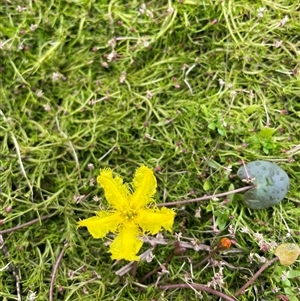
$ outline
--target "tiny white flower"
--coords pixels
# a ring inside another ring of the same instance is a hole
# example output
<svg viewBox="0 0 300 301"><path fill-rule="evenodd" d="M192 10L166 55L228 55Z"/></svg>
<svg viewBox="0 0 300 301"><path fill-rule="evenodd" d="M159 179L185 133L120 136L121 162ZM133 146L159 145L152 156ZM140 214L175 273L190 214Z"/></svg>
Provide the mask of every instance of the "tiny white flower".
<svg viewBox="0 0 300 301"><path fill-rule="evenodd" d="M42 97L44 93L43 92L42 90L38 90L37 89L36 94L38 98Z"/></svg>
<svg viewBox="0 0 300 301"><path fill-rule="evenodd" d="M254 232L254 237L258 240L260 241L264 239L263 234L256 232L255 234Z"/></svg>
<svg viewBox="0 0 300 301"><path fill-rule="evenodd" d="M249 228L247 226L243 226L242 228L241 226L240 232L243 233L249 234L250 232Z"/></svg>
<svg viewBox="0 0 300 301"><path fill-rule="evenodd" d="M124 71L122 71L120 77L119 81L121 84L125 82L124 81L126 80L126 72Z"/></svg>
<svg viewBox="0 0 300 301"><path fill-rule="evenodd" d="M174 12L174 8L172 7L171 7L167 9L167 11L170 15L171 14Z"/></svg>
<svg viewBox="0 0 300 301"><path fill-rule="evenodd" d="M61 78L61 74L57 72L53 72L52 75L52 81L56 81L60 79Z"/></svg>
<svg viewBox="0 0 300 301"><path fill-rule="evenodd" d="M277 293L281 290L279 288L275 287L272 289L273 294L274 293Z"/></svg>
<svg viewBox="0 0 300 301"><path fill-rule="evenodd" d="M253 90L250 90L249 97L251 99L253 99L255 95L254 96Z"/></svg>
<svg viewBox="0 0 300 301"><path fill-rule="evenodd" d="M84 195L74 195L73 200L74 200L76 204L78 204L83 201L84 201L84 200L86 196Z"/></svg>
<svg viewBox="0 0 300 301"><path fill-rule="evenodd" d="M228 231L230 235L230 237L235 238L235 232L234 227L230 224L228 228Z"/></svg>
<svg viewBox="0 0 300 301"><path fill-rule="evenodd" d="M257 9L258 14L257 15L257 16L260 20L264 15L264 12L267 10L263 7L261 7Z"/></svg>
<svg viewBox="0 0 300 301"><path fill-rule="evenodd" d="M149 41L145 40L144 39L143 44L145 48L149 47L150 44Z"/></svg>
<svg viewBox="0 0 300 301"><path fill-rule="evenodd" d="M154 96L153 95L150 91L147 91L146 94L147 98L150 99Z"/></svg>
<svg viewBox="0 0 300 301"><path fill-rule="evenodd" d="M35 31L36 30L38 26L35 24L31 24L30 29L31 31Z"/></svg>
<svg viewBox="0 0 300 301"><path fill-rule="evenodd" d="M197 218L201 218L201 208L198 208L195 213L195 217Z"/></svg>
<svg viewBox="0 0 300 301"><path fill-rule="evenodd" d="M107 55L107 61L110 62L114 59L115 55L116 54L112 51L111 53Z"/></svg>
<svg viewBox="0 0 300 301"><path fill-rule="evenodd" d="M278 48L282 45L283 41L282 40L278 40L280 41L276 41L274 44L274 47L277 48Z"/></svg>
<svg viewBox="0 0 300 301"><path fill-rule="evenodd" d="M22 12L26 10L28 8L24 7L21 7L19 4L16 9L17 12Z"/></svg>
<svg viewBox="0 0 300 301"><path fill-rule="evenodd" d="M232 170L232 165L228 165L230 166L224 167L224 168L226 171L231 172Z"/></svg>
<svg viewBox="0 0 300 301"><path fill-rule="evenodd" d="M284 26L289 19L290 18L286 15L280 22L279 24L281 27Z"/></svg>
<svg viewBox="0 0 300 301"><path fill-rule="evenodd" d="M236 97L237 93L236 91L232 91L230 94L231 97L234 98Z"/></svg>
<svg viewBox="0 0 300 301"><path fill-rule="evenodd" d="M180 231L179 233L175 233L175 237L177 241L180 241L181 237L182 239L182 234Z"/></svg>
<svg viewBox="0 0 300 301"><path fill-rule="evenodd" d="M146 9L146 5L143 3L139 9L140 14L144 14Z"/></svg>
<svg viewBox="0 0 300 301"><path fill-rule="evenodd" d="M219 82L220 86L224 86L225 85L225 81L223 79L219 79Z"/></svg>
<svg viewBox="0 0 300 301"><path fill-rule="evenodd" d="M269 244L269 249L270 251L274 251L274 250L278 245L275 241L271 241Z"/></svg>
<svg viewBox="0 0 300 301"><path fill-rule="evenodd" d="M100 197L94 196L93 199L95 202L98 202L102 199Z"/></svg>
<svg viewBox="0 0 300 301"><path fill-rule="evenodd" d="M45 112L46 111L50 111L51 109L50 105L48 104L44 105Z"/></svg>
<svg viewBox="0 0 300 301"><path fill-rule="evenodd" d="M148 263L152 262L153 258L155 257L153 253L151 252L153 251L150 251L146 258L146 262Z"/></svg>
<svg viewBox="0 0 300 301"><path fill-rule="evenodd" d="M251 251L248 257L248 260L251 264L253 262L254 258L254 257L256 254L252 252Z"/></svg>
<svg viewBox="0 0 300 301"><path fill-rule="evenodd" d="M151 11L147 9L146 11L146 15L151 18L153 19L154 17L153 13Z"/></svg>
<svg viewBox="0 0 300 301"><path fill-rule="evenodd" d="M29 290L28 295L26 299L28 301L35 301L37 297L36 294L37 293Z"/></svg>
<svg viewBox="0 0 300 301"><path fill-rule="evenodd" d="M265 263L266 262L266 258L264 256L260 256L259 260L260 260L261 263Z"/></svg>
<svg viewBox="0 0 300 301"><path fill-rule="evenodd" d="M117 39L113 38L109 40L107 44L109 44L107 45L113 48L116 46L116 40Z"/></svg>
<svg viewBox="0 0 300 301"><path fill-rule="evenodd" d="M287 271L283 271L280 277L281 280L284 281L288 278L288 272Z"/></svg>
<svg viewBox="0 0 300 301"><path fill-rule="evenodd" d="M93 163L89 163L87 166L89 170L93 170L94 168L94 167Z"/></svg>

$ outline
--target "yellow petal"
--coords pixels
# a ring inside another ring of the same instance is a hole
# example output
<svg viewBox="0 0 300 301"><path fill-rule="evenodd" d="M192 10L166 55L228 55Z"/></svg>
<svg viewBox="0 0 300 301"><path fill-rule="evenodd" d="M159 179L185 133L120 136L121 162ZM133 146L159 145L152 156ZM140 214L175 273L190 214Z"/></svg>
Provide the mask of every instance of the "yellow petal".
<svg viewBox="0 0 300 301"><path fill-rule="evenodd" d="M171 231L176 213L171 209L165 208L167 207L162 207L161 210L157 209L143 209L139 210L138 215L135 220L136 223L141 227L143 231L148 231L152 234L156 234L163 228L169 231Z"/></svg>
<svg viewBox="0 0 300 301"><path fill-rule="evenodd" d="M157 182L153 172L151 169L143 165L137 169L134 176L133 183L134 192L131 198L131 205L135 207L136 208L141 208L148 204L148 203L152 201L152 197L155 193L156 192Z"/></svg>
<svg viewBox="0 0 300 301"><path fill-rule="evenodd" d="M114 179L113 177L112 170L110 169L103 169L105 170L101 170L100 174L97 178L97 182L101 185L104 190L107 201L115 208L121 211L122 211L124 207L128 206L128 203L129 191L127 187L123 182L122 178L118 177L117 175Z"/></svg>
<svg viewBox="0 0 300 301"><path fill-rule="evenodd" d="M143 243L142 241L138 239L139 231L138 227L132 224L128 225L125 225L116 237L110 246L110 251L112 254L111 258L114 259L118 260L125 259L129 261L138 261L139 257L136 255L139 251Z"/></svg>
<svg viewBox="0 0 300 301"><path fill-rule="evenodd" d="M122 222L121 215L117 213L113 213L102 211L98 212L96 212L97 216L78 221L78 227L87 227L88 230L91 235L95 238L102 238L109 232L116 232L119 226Z"/></svg>

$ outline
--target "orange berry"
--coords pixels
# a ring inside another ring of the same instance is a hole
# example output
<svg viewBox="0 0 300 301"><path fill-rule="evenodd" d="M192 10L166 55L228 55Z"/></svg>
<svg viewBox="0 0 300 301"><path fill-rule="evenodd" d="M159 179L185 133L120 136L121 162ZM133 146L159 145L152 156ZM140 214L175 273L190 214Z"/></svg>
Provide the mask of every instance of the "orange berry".
<svg viewBox="0 0 300 301"><path fill-rule="evenodd" d="M227 238L222 238L219 242L217 246L218 249L221 250L225 250L230 248L232 243L231 244L231 240Z"/></svg>

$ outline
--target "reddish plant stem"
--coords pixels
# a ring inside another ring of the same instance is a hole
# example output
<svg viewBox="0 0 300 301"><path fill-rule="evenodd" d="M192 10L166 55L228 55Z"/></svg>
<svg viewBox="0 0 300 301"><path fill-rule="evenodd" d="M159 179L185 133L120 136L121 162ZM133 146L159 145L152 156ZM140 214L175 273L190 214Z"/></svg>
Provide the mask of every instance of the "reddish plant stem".
<svg viewBox="0 0 300 301"><path fill-rule="evenodd" d="M172 252L168 257L164 263L165 264L161 265L152 271L148 273L145 275L144 276L140 281L140 283L142 283L148 278L159 271L163 268L163 266L167 265L173 257L174 256L174 252Z"/></svg>
<svg viewBox="0 0 300 301"><path fill-rule="evenodd" d="M219 291L213 289L209 287L199 284L187 284L183 283L181 284L173 284L161 286L159 288L162 290L174 289L183 288L193 288L197 290L204 291L215 295L224 299L228 301L236 301L238 300L234 297L231 297L226 294Z"/></svg>
<svg viewBox="0 0 300 301"><path fill-rule="evenodd" d="M53 301L53 290L55 278L60 262L68 246L69 242L67 240L64 244L63 248L59 255L55 264L53 270L51 277L50 287L49 292L49 301Z"/></svg>
<svg viewBox="0 0 300 301"><path fill-rule="evenodd" d="M173 202L159 203L158 202L157 207L166 206L180 205L190 203L206 200L213 199L211 198L216 198L225 196L230 195L237 193L246 191L256 187L255 185L251 185L253 186L248 186L236 189L226 192L212 195L200 197L198 198L186 200L177 201Z"/></svg>
<svg viewBox="0 0 300 301"><path fill-rule="evenodd" d="M132 267L131 271L131 275L134 279L135 278L137 270L138 262L136 261L134 261Z"/></svg>
<svg viewBox="0 0 300 301"><path fill-rule="evenodd" d="M268 261L260 267L260 268L246 283L246 284L241 287L234 295L234 296L238 296L244 293L247 288L252 284L254 283L254 282L262 272L272 264L278 260L280 259L278 257L274 257L273 259Z"/></svg>
<svg viewBox="0 0 300 301"><path fill-rule="evenodd" d="M200 262L193 266L193 269L195 269L204 264L205 263L216 254L219 250L217 247L216 249L212 251L209 255L202 260Z"/></svg>
<svg viewBox="0 0 300 301"><path fill-rule="evenodd" d="M58 213L55 213L51 214L45 215L25 223L8 229L2 230L0 231L0 235L10 233L20 229L24 228L33 224L37 222L45 220L57 214Z"/></svg>

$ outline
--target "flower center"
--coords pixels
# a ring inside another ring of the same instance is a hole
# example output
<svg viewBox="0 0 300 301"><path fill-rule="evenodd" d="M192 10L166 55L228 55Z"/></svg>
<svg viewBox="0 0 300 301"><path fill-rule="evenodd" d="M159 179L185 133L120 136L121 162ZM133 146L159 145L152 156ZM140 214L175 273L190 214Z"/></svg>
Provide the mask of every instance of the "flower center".
<svg viewBox="0 0 300 301"><path fill-rule="evenodd" d="M125 214L125 219L131 220L135 218L137 215L137 211L133 209L130 209L123 212L124 216Z"/></svg>

